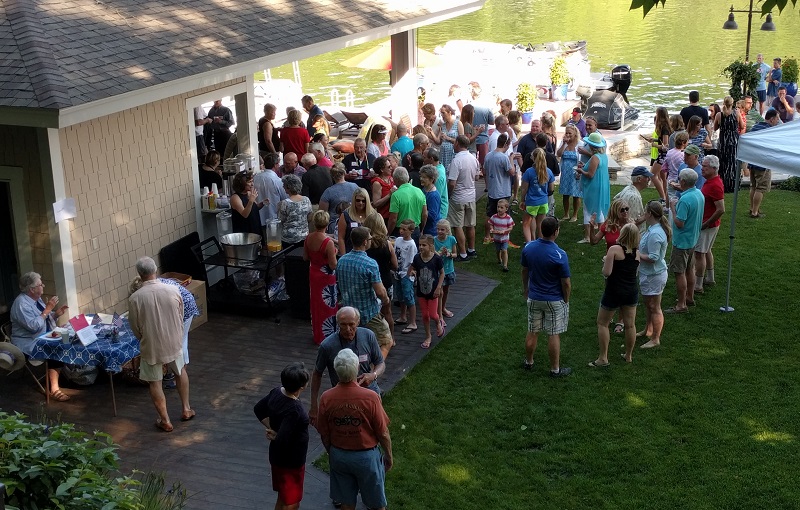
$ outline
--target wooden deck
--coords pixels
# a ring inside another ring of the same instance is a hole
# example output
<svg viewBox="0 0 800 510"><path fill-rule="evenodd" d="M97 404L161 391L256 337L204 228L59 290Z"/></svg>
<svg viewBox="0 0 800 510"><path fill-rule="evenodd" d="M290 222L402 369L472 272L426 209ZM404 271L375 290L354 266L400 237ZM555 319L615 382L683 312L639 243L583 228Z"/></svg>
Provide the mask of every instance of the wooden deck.
<svg viewBox="0 0 800 510"><path fill-rule="evenodd" d="M191 387L191 404L198 416L190 422L180 423L180 403L175 390L167 390L168 407L176 430L172 434L163 433L154 427L155 413L146 387L115 382L118 416L113 418L108 380L104 378L93 386L64 390L73 398L67 403L52 402L48 408L28 376L20 371L0 381L0 410L22 412L37 421L40 417L74 423L85 431L99 430L109 433L120 446L121 466L126 473L132 469L164 471L170 481L181 481L190 494L188 509L261 509L273 507L276 498L271 486L267 456L268 446L263 430L252 412L253 405L272 388L279 385L280 370L289 362L301 360L311 369L316 357L316 347L311 341L311 324L281 314L279 323L273 318L254 319L211 313L209 322L190 333L191 364L188 369ZM495 281L464 271L469 265L457 265L458 279L450 294L448 308L456 314L448 323L449 332L495 288ZM408 335L397 334L397 345L389 356L386 373L380 382L383 390L388 392L428 351L418 348L424 334L421 323L418 332ZM317 509L330 508L327 476L309 464L324 450L312 427L303 508ZM303 401L308 409L310 393L304 392ZM323 379L323 390L330 386L326 375ZM435 339L433 346L448 338Z"/></svg>

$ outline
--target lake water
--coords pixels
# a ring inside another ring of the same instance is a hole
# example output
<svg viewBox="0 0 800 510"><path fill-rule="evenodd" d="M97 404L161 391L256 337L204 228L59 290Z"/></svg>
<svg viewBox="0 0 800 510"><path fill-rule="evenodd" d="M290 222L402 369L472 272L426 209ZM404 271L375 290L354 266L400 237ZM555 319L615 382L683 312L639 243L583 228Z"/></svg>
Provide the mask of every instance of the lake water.
<svg viewBox="0 0 800 510"><path fill-rule="evenodd" d="M418 30L418 47L430 50L452 39L471 39L507 43L535 43L587 39L592 72L607 72L616 64L629 64L635 76L628 94L632 106L651 112L658 106L666 106L671 113L688 104L688 90L700 90L702 103L722 100L731 84L720 72L733 60L745 54L747 15L736 14L739 30L722 30L730 5L721 1L693 0L669 0L665 8L655 9L643 20L641 10L629 11L630 0L489 0L480 11ZM356 107L384 98L389 93L388 72L353 69L342 66L340 62L376 45L379 41L369 43L329 53L300 62L303 91L317 97L317 103L328 104L331 89L336 88L343 94L349 88L356 96ZM800 56L800 8L792 9L790 4L782 15L773 14L776 32L759 31L763 19L754 14L750 54L753 62L757 53L763 53L768 64L776 57ZM291 64L271 70L273 78L293 78ZM734 8L743 9L748 4L745 0L739 0Z"/></svg>

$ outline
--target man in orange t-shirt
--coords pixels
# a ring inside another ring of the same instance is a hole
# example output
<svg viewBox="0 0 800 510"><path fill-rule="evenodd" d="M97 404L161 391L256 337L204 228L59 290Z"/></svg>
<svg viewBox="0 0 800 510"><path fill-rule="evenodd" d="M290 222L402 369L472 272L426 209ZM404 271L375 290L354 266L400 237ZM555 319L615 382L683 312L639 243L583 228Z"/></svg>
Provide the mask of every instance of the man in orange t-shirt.
<svg viewBox="0 0 800 510"><path fill-rule="evenodd" d="M334 367L339 379L338 384L321 395L316 426L330 458L330 496L332 500L342 503L342 510L355 510L359 491L365 505L370 508L384 510L387 504L384 489L385 473L391 469L393 462L390 433L388 429L389 419L384 410L379 395L373 391L360 386L357 381L359 358L351 349L342 349L334 359Z"/></svg>

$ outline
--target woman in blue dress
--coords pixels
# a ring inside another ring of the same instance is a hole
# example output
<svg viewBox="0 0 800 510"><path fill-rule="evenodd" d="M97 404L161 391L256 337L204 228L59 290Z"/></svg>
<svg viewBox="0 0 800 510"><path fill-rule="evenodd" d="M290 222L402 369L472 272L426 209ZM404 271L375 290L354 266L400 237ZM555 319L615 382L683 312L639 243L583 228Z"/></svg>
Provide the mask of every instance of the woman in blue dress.
<svg viewBox="0 0 800 510"><path fill-rule="evenodd" d="M435 144L440 145L440 162L446 169L454 157L454 143L457 136L464 134L464 128L462 122L455 117L455 112L450 105L445 104L441 107L440 112L442 119L434 128L427 128L428 135Z"/></svg>
<svg viewBox="0 0 800 510"><path fill-rule="evenodd" d="M560 164L561 173L559 187L559 191L562 196L564 215L561 221L567 221L576 222L583 194L579 182L575 178L575 168L578 163L578 158L577 145L579 141L579 133L576 127L570 124L566 126L564 136L556 154L561 159ZM573 214L570 217L569 210L570 197L572 197Z"/></svg>
<svg viewBox="0 0 800 510"><path fill-rule="evenodd" d="M587 165L579 164L577 170L576 179L580 178L583 192L584 210L584 222L585 236L577 243L589 243L593 234L591 223L600 224L605 221L610 205L610 186L608 168L608 157L605 153L606 143L601 134L596 132L583 139L585 145L592 154Z"/></svg>

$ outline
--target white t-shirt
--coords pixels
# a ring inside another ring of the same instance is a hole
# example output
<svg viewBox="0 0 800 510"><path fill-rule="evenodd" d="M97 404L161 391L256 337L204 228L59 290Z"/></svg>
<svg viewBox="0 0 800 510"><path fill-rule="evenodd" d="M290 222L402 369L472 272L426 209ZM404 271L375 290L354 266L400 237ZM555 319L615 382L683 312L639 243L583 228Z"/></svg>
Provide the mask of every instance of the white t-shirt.
<svg viewBox="0 0 800 510"><path fill-rule="evenodd" d="M464 150L457 153L447 169L448 181L456 181L453 190L449 197L449 202L457 204L464 204L471 203L476 201L475 188L475 179L479 172L479 165L477 159L468 151Z"/></svg>
<svg viewBox="0 0 800 510"><path fill-rule="evenodd" d="M400 278L405 277L414 257L417 253L417 248L412 238L407 241L400 237L398 237L395 241L395 252L398 262L398 274Z"/></svg>
<svg viewBox="0 0 800 510"><path fill-rule="evenodd" d="M194 116L195 120L202 120L206 118L206 114L202 106L194 107ZM204 133L204 126L202 125L199 126L195 124L195 128L196 136L202 136Z"/></svg>

